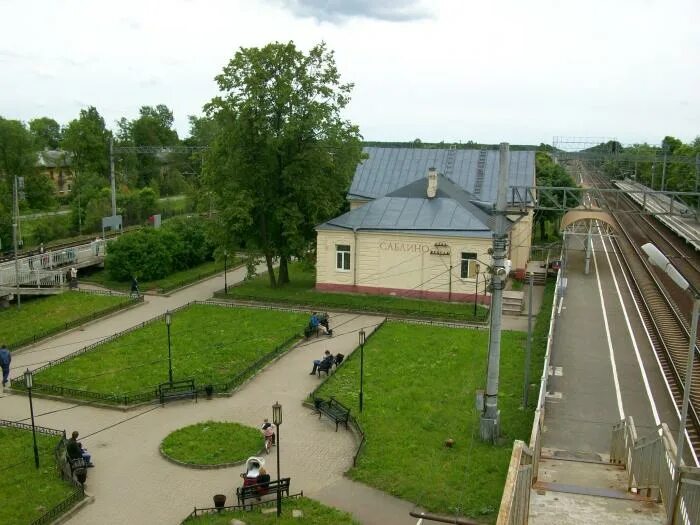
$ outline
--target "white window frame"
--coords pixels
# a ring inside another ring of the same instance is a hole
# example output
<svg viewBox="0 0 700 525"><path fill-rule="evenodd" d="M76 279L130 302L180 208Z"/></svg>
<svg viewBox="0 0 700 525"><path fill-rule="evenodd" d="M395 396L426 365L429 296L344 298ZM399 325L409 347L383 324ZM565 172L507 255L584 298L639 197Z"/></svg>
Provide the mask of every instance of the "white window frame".
<svg viewBox="0 0 700 525"><path fill-rule="evenodd" d="M341 272L351 272L351 246L347 245L335 244L336 252L336 271Z"/></svg>
<svg viewBox="0 0 700 525"><path fill-rule="evenodd" d="M475 279L477 274L477 265L478 267L477 253L471 252L461 252L460 267L460 277L462 280ZM465 265L464 267L465 261L467 264L467 276L464 275Z"/></svg>

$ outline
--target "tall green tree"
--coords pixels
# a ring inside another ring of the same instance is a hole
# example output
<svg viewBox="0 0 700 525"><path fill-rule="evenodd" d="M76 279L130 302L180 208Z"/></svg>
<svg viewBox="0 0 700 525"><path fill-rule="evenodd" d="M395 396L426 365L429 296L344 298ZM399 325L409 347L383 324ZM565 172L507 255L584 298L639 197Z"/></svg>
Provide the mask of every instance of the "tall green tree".
<svg viewBox="0 0 700 525"><path fill-rule="evenodd" d="M536 154L536 185L542 187L569 187L576 188L577 184L561 165L554 163L549 153L539 150ZM560 219L564 212L562 211L537 209L534 214L533 223L533 230L538 224L540 229L540 240L547 240L547 231L546 227L547 223L556 223ZM555 204L546 194L540 196L542 204L551 207Z"/></svg>
<svg viewBox="0 0 700 525"><path fill-rule="evenodd" d="M109 140L111 133L106 128L104 119L93 105L85 109L81 109L78 118L73 120L65 127L60 145L62 149L70 153L74 180L72 192L72 215L73 227L82 234L84 224L86 220L88 204L91 199L102 195L101 190L109 184ZM98 205L92 205L93 213L104 208L101 201ZM94 221L92 217L87 221L94 226Z"/></svg>
<svg viewBox="0 0 700 525"><path fill-rule="evenodd" d="M86 109L81 109L78 118L73 120L65 127L60 146L71 154L71 163L73 170L79 174L96 174L107 180L109 173L109 143L110 133L106 128L104 120L95 107L90 106Z"/></svg>
<svg viewBox="0 0 700 525"><path fill-rule="evenodd" d="M61 138L61 127L57 121L48 117L42 117L40 118L29 120L29 129L33 136L35 142L39 149L48 149L53 150L58 149Z"/></svg>
<svg viewBox="0 0 700 525"><path fill-rule="evenodd" d="M218 122L218 130L205 166L208 187L215 197L226 243L245 241L248 246L263 251L272 287L289 282L287 266L290 257L304 253L315 240L314 226L333 216L340 210L354 170L362 155L359 128L341 117L341 111L349 103L352 84L342 82L332 52L322 43L305 53L290 43L270 43L262 48L241 48L216 78L221 93L205 106L206 113ZM279 279L275 274L273 263L275 256L280 258Z"/></svg>
<svg viewBox="0 0 700 525"><path fill-rule="evenodd" d="M174 118L172 111L165 105L160 104L154 107L150 106L144 106L140 108L138 118L130 121L123 118L118 122L118 132L119 146L148 146L165 148L178 145L179 141L177 133L173 128ZM121 156L121 164L129 174L132 184L141 187L150 185L157 180L164 165L172 164L172 159L170 155L155 155L151 153L141 153Z"/></svg>

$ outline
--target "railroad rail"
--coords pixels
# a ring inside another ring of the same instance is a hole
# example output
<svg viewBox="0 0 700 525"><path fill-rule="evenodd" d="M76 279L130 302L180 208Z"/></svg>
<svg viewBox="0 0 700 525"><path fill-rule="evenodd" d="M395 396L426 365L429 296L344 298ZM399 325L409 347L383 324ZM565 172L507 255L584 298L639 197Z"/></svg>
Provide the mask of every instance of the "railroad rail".
<svg viewBox="0 0 700 525"><path fill-rule="evenodd" d="M663 251L691 284L697 288L700 284L700 266L693 249L665 226L644 215L634 215L624 211L617 213L611 210L611 214L616 221L622 234L613 240L634 285L633 296L640 308L644 324L647 329L663 373L669 385L676 406L680 409L684 390L685 368L690 334L688 329L692 300L687 293L683 292L664 275L653 272L646 260L646 256L640 249L641 245L651 241ZM696 358L693 369L689 411L686 428L696 464L700 453L700 420L698 412L700 408L700 354L696 345ZM587 178L597 186L609 187L609 181L587 171ZM639 207L632 199L616 200L616 206ZM602 191L596 198L605 201Z"/></svg>

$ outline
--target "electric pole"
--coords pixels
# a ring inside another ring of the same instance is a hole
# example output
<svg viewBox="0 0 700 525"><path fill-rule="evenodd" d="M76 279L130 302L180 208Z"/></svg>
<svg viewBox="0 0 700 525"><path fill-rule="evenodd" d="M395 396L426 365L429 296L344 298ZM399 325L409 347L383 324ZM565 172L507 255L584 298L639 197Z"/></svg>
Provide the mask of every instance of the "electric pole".
<svg viewBox="0 0 700 525"><path fill-rule="evenodd" d="M18 180L17 176L14 176L13 183L13 206L14 210L13 231L14 259L15 267L15 282L16 288L17 308L21 308L19 273L18 244L19 205L18 186Z"/></svg>
<svg viewBox="0 0 700 525"><path fill-rule="evenodd" d="M493 259L490 334L486 391L484 397L484 406L480 421L480 436L483 441L495 443L499 437L500 415L498 408L498 393L503 290L505 282L505 260L507 253L507 193L509 170L509 143L500 143L500 149L498 192L494 211L495 219L495 224L493 236Z"/></svg>
<svg viewBox="0 0 700 525"><path fill-rule="evenodd" d="M116 194L115 171L114 167L113 144L113 137L110 136L109 150L110 152L110 171L111 193L112 217L116 217Z"/></svg>

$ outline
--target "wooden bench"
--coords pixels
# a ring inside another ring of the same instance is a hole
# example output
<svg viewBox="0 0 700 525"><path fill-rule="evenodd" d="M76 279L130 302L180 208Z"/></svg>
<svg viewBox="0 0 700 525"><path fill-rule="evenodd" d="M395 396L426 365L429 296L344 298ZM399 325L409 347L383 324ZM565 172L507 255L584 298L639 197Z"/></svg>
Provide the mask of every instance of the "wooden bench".
<svg viewBox="0 0 700 525"><path fill-rule="evenodd" d="M70 458L66 451L65 459L70 468L70 476L83 485L86 481L88 464L83 458Z"/></svg>
<svg viewBox="0 0 700 525"><path fill-rule="evenodd" d="M348 429L348 424L350 409L346 407L335 399L333 396L329 400L325 400L318 398L314 398L314 405L319 414L319 419L323 413L324 414L334 421L336 425L336 431L337 433L339 423L343 422Z"/></svg>
<svg viewBox="0 0 700 525"><path fill-rule="evenodd" d="M160 384L158 388L158 395L161 404L165 404L166 400L187 398L197 400L197 393L194 378Z"/></svg>
<svg viewBox="0 0 700 525"><path fill-rule="evenodd" d="M279 488L280 492L289 496L290 482L291 478L280 478L279 483L276 479L264 484L259 484L237 487L236 492L239 506L245 506L245 499L258 499L262 496L270 494L276 494Z"/></svg>

